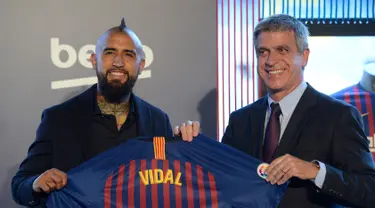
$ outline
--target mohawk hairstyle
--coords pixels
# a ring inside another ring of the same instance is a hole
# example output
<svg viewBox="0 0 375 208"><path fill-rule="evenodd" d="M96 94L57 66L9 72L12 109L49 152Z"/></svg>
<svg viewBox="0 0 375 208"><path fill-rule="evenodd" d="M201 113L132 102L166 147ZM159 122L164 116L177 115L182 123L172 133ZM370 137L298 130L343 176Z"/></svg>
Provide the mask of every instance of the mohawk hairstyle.
<svg viewBox="0 0 375 208"><path fill-rule="evenodd" d="M139 54L141 58L141 59L145 59L145 54L143 50L141 41L140 40L135 33L131 29L127 27L124 16L121 20L121 21L120 25L113 27L112 28L108 30L100 36L97 42L96 49L95 48L96 53L98 53L103 49L99 48L102 47L102 42L105 42L108 35L109 34L113 32L115 33L119 32L123 32L130 36L132 36L131 37L133 41L136 46L136 49Z"/></svg>
<svg viewBox="0 0 375 208"><path fill-rule="evenodd" d="M121 23L119 27L121 28L119 29L123 29L122 30L126 28L127 28L124 16L121 21Z"/></svg>

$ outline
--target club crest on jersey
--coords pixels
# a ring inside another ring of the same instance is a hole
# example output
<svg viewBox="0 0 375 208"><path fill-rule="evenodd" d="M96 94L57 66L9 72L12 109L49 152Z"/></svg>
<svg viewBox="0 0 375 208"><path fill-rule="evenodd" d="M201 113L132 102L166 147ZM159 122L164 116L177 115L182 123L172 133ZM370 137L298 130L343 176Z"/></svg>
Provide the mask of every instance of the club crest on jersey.
<svg viewBox="0 0 375 208"><path fill-rule="evenodd" d="M257 172L260 177L264 179L268 178L267 177L267 174L265 174L265 171L269 165L266 163L261 163L257 168Z"/></svg>

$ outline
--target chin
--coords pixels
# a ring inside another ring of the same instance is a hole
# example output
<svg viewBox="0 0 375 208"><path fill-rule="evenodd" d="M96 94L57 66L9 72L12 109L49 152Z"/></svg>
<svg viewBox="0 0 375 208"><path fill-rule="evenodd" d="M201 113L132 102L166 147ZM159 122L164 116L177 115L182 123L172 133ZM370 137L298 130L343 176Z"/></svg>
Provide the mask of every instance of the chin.
<svg viewBox="0 0 375 208"><path fill-rule="evenodd" d="M275 93L281 92L282 90L282 88L268 88L270 92Z"/></svg>
<svg viewBox="0 0 375 208"><path fill-rule="evenodd" d="M272 93L276 93L284 90L282 89L285 89L285 86L284 85L272 84L270 85L266 85L269 91L274 92Z"/></svg>
<svg viewBox="0 0 375 208"><path fill-rule="evenodd" d="M121 86L125 84L126 82L127 81L114 80L110 80L109 79L108 84L110 84L110 85L115 87L116 86Z"/></svg>
<svg viewBox="0 0 375 208"><path fill-rule="evenodd" d="M267 83L266 81L266 86L270 89L275 89L275 90L279 89L284 88L285 84L279 81L268 81Z"/></svg>

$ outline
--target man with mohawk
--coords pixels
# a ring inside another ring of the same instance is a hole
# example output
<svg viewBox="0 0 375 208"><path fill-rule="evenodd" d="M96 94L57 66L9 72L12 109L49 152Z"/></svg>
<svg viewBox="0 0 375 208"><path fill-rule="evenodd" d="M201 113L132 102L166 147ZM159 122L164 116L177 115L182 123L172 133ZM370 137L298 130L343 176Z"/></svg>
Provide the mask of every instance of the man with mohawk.
<svg viewBox="0 0 375 208"><path fill-rule="evenodd" d="M120 26L114 27L103 33L98 39L95 52L90 59L97 75L98 82L83 93L63 103L47 109L43 112L41 122L36 133L36 139L29 148L27 157L21 164L17 173L13 178L11 187L14 200L21 205L35 207L39 206L43 207L50 192L64 187L67 183L67 177L66 172L91 158L132 138L142 136L172 136L171 124L166 113L136 96L131 92L145 65L145 57L141 41L133 31L127 27L123 18Z"/></svg>

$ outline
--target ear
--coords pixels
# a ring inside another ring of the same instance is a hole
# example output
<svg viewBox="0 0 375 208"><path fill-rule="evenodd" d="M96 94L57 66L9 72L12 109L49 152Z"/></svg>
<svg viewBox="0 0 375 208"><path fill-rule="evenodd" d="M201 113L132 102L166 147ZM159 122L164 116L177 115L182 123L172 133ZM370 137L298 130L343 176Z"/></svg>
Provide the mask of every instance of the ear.
<svg viewBox="0 0 375 208"><path fill-rule="evenodd" d="M305 68L308 62L309 55L310 51L308 47L307 49L304 50L302 54L302 64L303 68Z"/></svg>
<svg viewBox="0 0 375 208"><path fill-rule="evenodd" d="M140 64L138 74L142 74L141 73L143 70L145 66L145 59L142 59Z"/></svg>
<svg viewBox="0 0 375 208"><path fill-rule="evenodd" d="M97 66L96 68L97 64L97 58L95 53L92 53L90 57L90 60L92 64L93 69L95 69L96 71Z"/></svg>

